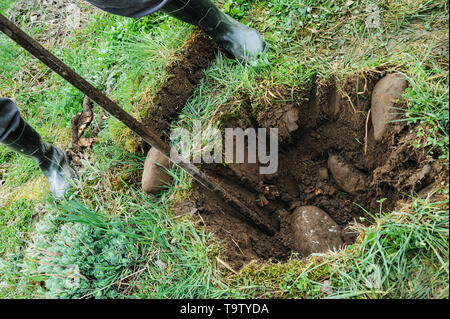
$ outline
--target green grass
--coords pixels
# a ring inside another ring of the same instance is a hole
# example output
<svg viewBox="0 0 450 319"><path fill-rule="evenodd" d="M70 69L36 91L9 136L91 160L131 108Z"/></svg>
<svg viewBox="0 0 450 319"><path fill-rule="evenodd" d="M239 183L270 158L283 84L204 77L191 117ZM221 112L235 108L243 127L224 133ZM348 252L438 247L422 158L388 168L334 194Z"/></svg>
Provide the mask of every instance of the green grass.
<svg viewBox="0 0 450 319"><path fill-rule="evenodd" d="M142 173L144 157L135 153L136 138L115 119L108 117L100 133L100 142L87 151L88 161L79 171L80 183L64 201L54 201L35 163L0 146L0 180L6 180L0 191L0 297L9 298L47 297L212 298L448 298L448 184L440 185L443 200L435 203L414 198L411 204L399 207L393 213L377 215L372 226L356 226L359 236L355 244L332 256L314 256L304 260L293 257L287 262L251 263L235 275L219 265L216 258L223 255L223 245L192 219L173 217L171 206L176 199L188 196L192 180L177 168L171 171L176 183L157 196L143 194L136 183ZM448 3L444 1L412 0L358 1L219 0L227 13L264 33L269 48L256 65L246 66L220 55L205 73L205 77L172 127L191 127L195 119L214 126L215 112L220 106L240 99L244 93L257 101L271 85L284 86L299 90L334 79L339 84L348 74L379 69L401 71L408 79L410 86L404 95L409 123L416 123L417 147L433 153L443 162L448 161ZM135 20L105 14L86 6L81 27L54 45L43 30L22 24L23 28L39 38L52 52L138 119L145 118L155 93L166 78L164 67L173 54L179 51L193 28L162 14ZM45 140L67 149L70 142L69 126L72 116L81 110L83 95L0 34L0 95L14 98L26 120L36 128ZM83 276L88 276L89 284L76 291L70 285L74 273L67 271L73 263L81 265ZM380 8L381 27L372 29L366 27L367 5L374 3ZM52 266L46 265L55 252L70 256ZM332 294L327 294L320 288L325 280L333 286ZM119 246L123 248L117 260L109 254ZM0 12L5 12L12 1L1 1ZM38 289L38 281L47 281L47 290Z"/></svg>
<svg viewBox="0 0 450 319"><path fill-rule="evenodd" d="M449 274L448 260L449 248L448 209L448 198L440 202L430 202L414 198L411 206L398 211L376 217L374 226L369 228L365 227L358 227L361 234L359 242L340 258L335 261L336 266L332 275L333 281L336 290L332 297L337 298L347 297L372 298L448 298L449 290L448 278Z"/></svg>
<svg viewBox="0 0 450 319"><path fill-rule="evenodd" d="M3 14L4 14L9 7L13 1L14 0L4 0L4 2L3 0L1 4L0 2L0 13Z"/></svg>
<svg viewBox="0 0 450 319"><path fill-rule="evenodd" d="M27 250L20 255L22 259L17 260L8 256L2 263L3 283L2 297L25 297L34 282L46 281L47 290L37 289L32 292L33 296L54 298L83 297L109 298L114 297L147 298L178 298L185 297L196 298L232 296L213 261L220 249L218 245L211 245L210 237L203 228L196 226L195 222L185 219L174 219L168 211L170 203L169 195L182 189L186 183L179 171L177 184L159 198L147 195L124 185L117 191L110 190L106 193L85 194L85 189L104 189L111 182L103 178L114 165L128 165L132 167L136 165L136 159L116 150L117 154L109 153L109 162L87 167L83 175L88 180L82 180L83 185L75 189L68 200L60 202L48 202L41 218L29 240L20 243L27 243ZM83 284L73 290L69 282L73 276ZM79 271L83 276L68 270L72 265L79 265ZM54 258L60 254L65 258ZM120 255L114 257L119 251Z"/></svg>

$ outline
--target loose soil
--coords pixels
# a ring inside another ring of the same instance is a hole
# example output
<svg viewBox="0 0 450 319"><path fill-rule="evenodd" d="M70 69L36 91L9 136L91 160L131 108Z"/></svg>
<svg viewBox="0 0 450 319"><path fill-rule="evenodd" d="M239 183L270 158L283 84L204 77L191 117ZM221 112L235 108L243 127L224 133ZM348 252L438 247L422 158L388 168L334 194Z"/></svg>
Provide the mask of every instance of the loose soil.
<svg viewBox="0 0 450 319"><path fill-rule="evenodd" d="M266 235L240 217L238 213L228 206L217 196L195 183L191 198L175 205L175 210L178 214L198 212L206 227L226 244L228 263L237 269L252 260L286 260L295 252L301 257L307 256L303 251L296 251L290 216L297 207L311 205L324 210L340 227L344 243L349 244L355 240L354 234L348 231L349 224L361 221L360 217L371 218L363 210L375 213L380 211L379 200L385 198L381 208L386 213L393 209L398 200L431 184L442 169L435 159L412 146L415 136L410 133L411 128L402 122L390 126L383 140L375 142L369 111L371 104L371 93L376 83L384 74L379 72L364 74L357 74L348 78L343 85L342 93L337 91L335 83L328 83L306 91L283 87L266 88L279 98L264 102L261 111L261 103L243 95L239 104L233 103L223 106L221 118L222 128L278 127L280 132L279 166L278 173L271 175L259 175L259 164L202 165L202 169L217 182L260 214L264 215L279 231L273 236ZM404 108L404 103L400 102L397 107Z"/></svg>

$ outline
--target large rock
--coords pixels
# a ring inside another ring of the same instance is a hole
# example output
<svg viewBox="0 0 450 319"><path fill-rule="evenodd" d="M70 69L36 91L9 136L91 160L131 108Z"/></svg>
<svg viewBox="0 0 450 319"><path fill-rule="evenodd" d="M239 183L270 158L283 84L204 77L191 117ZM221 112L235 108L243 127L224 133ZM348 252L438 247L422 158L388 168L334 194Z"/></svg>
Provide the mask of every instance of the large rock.
<svg viewBox="0 0 450 319"><path fill-rule="evenodd" d="M164 155L154 148L151 148L147 155L144 165L144 170L142 178L142 189L146 192L155 194L161 191L163 187L170 183L172 178L166 171L170 166L170 161Z"/></svg>
<svg viewBox="0 0 450 319"><path fill-rule="evenodd" d="M392 108L398 100L400 100L403 93L407 87L408 83L404 76L398 73L393 73L385 76L377 83L372 93L371 110L371 114L374 131L374 137L376 141L380 141L384 136L389 121L395 120L398 116L399 111Z"/></svg>
<svg viewBox="0 0 450 319"><path fill-rule="evenodd" d="M360 193L365 191L367 187L367 176L363 173L354 167L346 163L343 158L337 155L334 155L329 158L328 163L328 167L336 183L339 187L342 190L353 195Z"/></svg>
<svg viewBox="0 0 450 319"><path fill-rule="evenodd" d="M303 206L297 208L291 216L292 220L291 225L294 236L294 242L298 251L306 255L309 255L313 253L325 253L331 250L338 249L343 245L340 228L331 218L327 213L315 206Z"/></svg>

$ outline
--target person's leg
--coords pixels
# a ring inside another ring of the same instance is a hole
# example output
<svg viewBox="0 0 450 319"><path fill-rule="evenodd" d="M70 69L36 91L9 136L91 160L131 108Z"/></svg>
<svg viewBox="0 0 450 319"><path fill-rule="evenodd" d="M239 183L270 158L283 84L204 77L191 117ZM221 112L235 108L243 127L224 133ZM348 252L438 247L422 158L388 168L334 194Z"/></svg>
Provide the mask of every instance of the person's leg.
<svg viewBox="0 0 450 319"><path fill-rule="evenodd" d="M21 154L33 158L39 166L49 182L51 191L58 197L62 197L70 186L70 182L77 176L70 166L67 156L62 150L47 143L42 142L40 135L26 122L21 117L17 107L10 99L0 98L0 143Z"/></svg>
<svg viewBox="0 0 450 319"><path fill-rule="evenodd" d="M160 10L178 19L199 27L231 53L240 61L248 62L254 60L260 53L264 51L265 43L262 37L256 30L246 26L227 15L217 8L212 0L171 0Z"/></svg>

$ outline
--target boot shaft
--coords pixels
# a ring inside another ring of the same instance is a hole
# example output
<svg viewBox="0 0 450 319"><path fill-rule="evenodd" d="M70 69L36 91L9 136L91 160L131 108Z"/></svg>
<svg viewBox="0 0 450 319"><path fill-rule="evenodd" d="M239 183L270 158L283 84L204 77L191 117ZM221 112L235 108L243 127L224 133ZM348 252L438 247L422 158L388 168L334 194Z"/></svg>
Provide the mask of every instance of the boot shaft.
<svg viewBox="0 0 450 319"><path fill-rule="evenodd" d="M199 27L208 34L214 38L223 33L229 32L234 20L225 14L210 0L172 0L161 9L165 13L178 19L188 23Z"/></svg>
<svg viewBox="0 0 450 319"><path fill-rule="evenodd" d="M18 127L2 140L2 144L11 149L23 155L31 157L39 164L45 160L45 155L47 151L48 153L48 148L46 144L42 142L41 138L38 132L33 129L30 125L21 118L19 119Z"/></svg>
<svg viewBox="0 0 450 319"><path fill-rule="evenodd" d="M70 166L67 156L63 150L48 143L42 142L40 135L30 125L20 118L17 128L10 133L2 142L7 147L23 155L28 156L35 160L41 170L47 179L49 183L51 191L58 197L62 197L66 191L71 186L70 181L76 180L76 174Z"/></svg>

